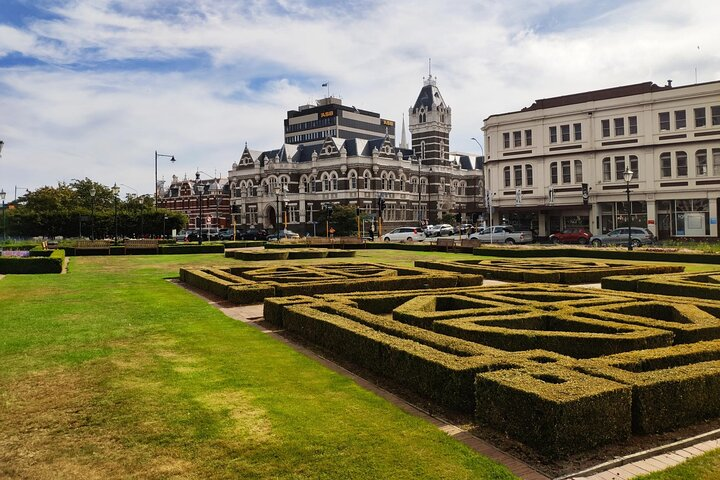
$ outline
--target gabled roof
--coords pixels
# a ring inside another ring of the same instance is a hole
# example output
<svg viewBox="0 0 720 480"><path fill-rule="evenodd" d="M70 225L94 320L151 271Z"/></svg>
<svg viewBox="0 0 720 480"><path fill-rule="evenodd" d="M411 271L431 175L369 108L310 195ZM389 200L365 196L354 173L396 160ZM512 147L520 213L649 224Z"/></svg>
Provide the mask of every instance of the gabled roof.
<svg viewBox="0 0 720 480"><path fill-rule="evenodd" d="M434 107L442 106L447 107L441 94L434 81L427 82L422 88L412 109L418 109L422 106L424 106L426 110L430 110Z"/></svg>

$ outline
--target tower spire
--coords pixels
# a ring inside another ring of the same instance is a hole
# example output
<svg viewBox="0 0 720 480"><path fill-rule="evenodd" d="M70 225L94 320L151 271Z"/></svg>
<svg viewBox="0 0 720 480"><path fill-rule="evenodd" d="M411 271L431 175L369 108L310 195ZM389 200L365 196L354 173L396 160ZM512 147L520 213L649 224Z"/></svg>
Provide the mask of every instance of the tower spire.
<svg viewBox="0 0 720 480"><path fill-rule="evenodd" d="M406 134L406 130L404 114L403 112L402 119L402 130L400 148L404 149L408 149Z"/></svg>

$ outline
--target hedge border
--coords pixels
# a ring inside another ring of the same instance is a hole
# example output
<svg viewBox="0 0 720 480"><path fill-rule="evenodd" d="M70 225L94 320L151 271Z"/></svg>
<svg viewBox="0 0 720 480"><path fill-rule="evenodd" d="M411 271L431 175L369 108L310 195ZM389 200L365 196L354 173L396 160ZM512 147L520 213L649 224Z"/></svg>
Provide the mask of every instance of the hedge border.
<svg viewBox="0 0 720 480"><path fill-rule="evenodd" d="M65 260L65 251L62 249L40 251L32 249L29 257L0 257L0 274L57 274L62 273Z"/></svg>

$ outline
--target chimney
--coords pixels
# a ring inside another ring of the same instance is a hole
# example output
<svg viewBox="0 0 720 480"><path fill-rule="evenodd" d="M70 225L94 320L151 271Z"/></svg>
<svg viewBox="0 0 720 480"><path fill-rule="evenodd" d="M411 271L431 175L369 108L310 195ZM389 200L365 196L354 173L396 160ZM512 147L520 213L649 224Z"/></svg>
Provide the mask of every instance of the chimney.
<svg viewBox="0 0 720 480"><path fill-rule="evenodd" d="M672 88L672 80L670 79L667 80L667 85L666 85L667 87Z"/></svg>

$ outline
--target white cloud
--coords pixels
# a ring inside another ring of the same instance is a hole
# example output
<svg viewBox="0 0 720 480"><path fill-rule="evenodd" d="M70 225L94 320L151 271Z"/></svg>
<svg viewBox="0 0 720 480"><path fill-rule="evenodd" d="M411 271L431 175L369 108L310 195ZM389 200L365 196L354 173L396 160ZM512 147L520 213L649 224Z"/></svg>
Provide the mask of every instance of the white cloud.
<svg viewBox="0 0 720 480"><path fill-rule="evenodd" d="M449 3L402 0L390 2L336 2L262 1L76 0L57 2L52 9L53 17L18 26L0 19L0 107L0 136L6 143L0 163L0 187L43 185L87 176L107 184L122 183L150 192L154 150L177 155L178 164L160 166L160 176L192 174L196 168L226 173L246 142L254 149L276 148L282 143L282 123L286 111L324 95L323 82L330 81L332 93L342 96L347 104L375 111L398 122L415 100L431 56L440 89L453 110L452 149L475 151L471 136L479 137L483 119L491 114L521 109L536 99L625 84L673 79L675 85L693 83L696 66L699 81L720 80L720 60L715 24L720 4L691 0L680 3L667 0L633 2L576 0L481 2L460 0ZM46 65L2 67L2 56L17 52Z"/></svg>

